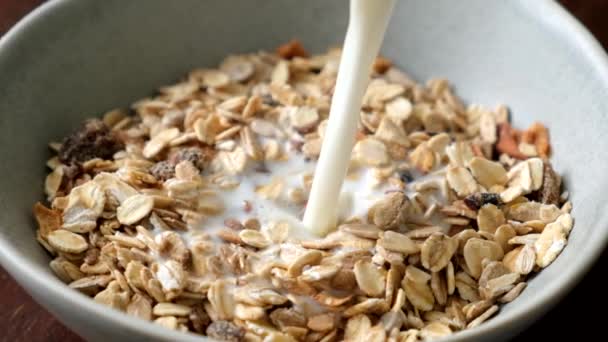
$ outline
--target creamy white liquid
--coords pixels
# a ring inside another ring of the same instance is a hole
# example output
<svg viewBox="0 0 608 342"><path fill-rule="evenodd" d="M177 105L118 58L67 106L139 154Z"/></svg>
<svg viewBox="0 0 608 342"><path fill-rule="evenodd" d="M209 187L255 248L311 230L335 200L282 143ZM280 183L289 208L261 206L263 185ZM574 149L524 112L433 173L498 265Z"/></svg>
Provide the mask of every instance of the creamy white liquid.
<svg viewBox="0 0 608 342"><path fill-rule="evenodd" d="M331 104L330 115L321 153L316 171L315 178L303 222L308 229L318 235L323 235L336 226L338 218L338 201L341 191L343 182L349 165L363 96L370 78L370 74L373 62L377 56L396 0L351 0L349 24L343 48L335 90Z"/></svg>
<svg viewBox="0 0 608 342"><path fill-rule="evenodd" d="M267 162L263 165L266 171L260 172L260 165L250 165L246 171L238 176L240 183L235 189L220 189L216 192L224 205L224 211L219 215L210 217L202 223L205 232L213 233L224 226L224 219L236 219L241 222L251 218L259 219L262 228L274 222L287 222L290 226L290 237L298 239L310 239L319 237L303 227L301 220L306 203L296 204L289 200L288 193L290 189L303 188L303 176L314 172L317 162L307 159L300 153L296 151L287 152L289 159L285 161ZM365 220L369 207L376 201L382 198L386 192L397 188L387 183L375 184L379 183L374 177L371 169L361 168L352 172L344 181L343 190L334 204L338 219L342 221L354 218ZM283 188L280 195L277 199L268 199L255 192L257 188L278 179L283 180Z"/></svg>

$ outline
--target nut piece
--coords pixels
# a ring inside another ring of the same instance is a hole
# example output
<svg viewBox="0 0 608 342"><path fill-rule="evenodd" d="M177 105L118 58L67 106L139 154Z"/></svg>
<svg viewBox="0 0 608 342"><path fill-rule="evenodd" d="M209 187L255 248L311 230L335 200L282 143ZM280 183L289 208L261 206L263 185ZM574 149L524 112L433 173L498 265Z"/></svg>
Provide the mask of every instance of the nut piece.
<svg viewBox="0 0 608 342"><path fill-rule="evenodd" d="M383 230L393 230L399 227L404 221L406 217L409 204L409 200L405 194L401 192L394 192L388 194L381 200L375 203L368 211L368 221L372 222L379 228Z"/></svg>
<svg viewBox="0 0 608 342"><path fill-rule="evenodd" d="M561 179L556 173L549 162L544 162L543 167L543 177L542 186L540 190L540 199L541 203L558 205L560 201L561 187Z"/></svg>
<svg viewBox="0 0 608 342"><path fill-rule="evenodd" d="M219 320L213 322L207 327L206 332L208 337L222 341L239 342L244 338L245 334L245 330L228 321Z"/></svg>
<svg viewBox="0 0 608 342"><path fill-rule="evenodd" d="M364 291L368 295L374 297L379 297L384 294L385 278L385 274L381 272L379 268L369 262L359 260L355 263L354 267L354 271L357 283L360 289Z"/></svg>

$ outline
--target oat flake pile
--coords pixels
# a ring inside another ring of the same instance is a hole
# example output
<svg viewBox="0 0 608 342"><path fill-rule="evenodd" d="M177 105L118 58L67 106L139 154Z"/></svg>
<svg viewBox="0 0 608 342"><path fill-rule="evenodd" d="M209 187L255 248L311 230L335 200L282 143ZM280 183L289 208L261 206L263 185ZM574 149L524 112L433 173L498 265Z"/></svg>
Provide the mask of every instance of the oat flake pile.
<svg viewBox="0 0 608 342"><path fill-rule="evenodd" d="M573 222L566 193L561 194L561 180L548 161L550 146L547 128L537 122L523 132L510 127L507 107L489 109L476 105L465 107L444 80L436 79L418 85L383 58L377 59L360 116L360 126L347 180L339 227L324 238L301 237L297 223L305 206L323 137L340 54L338 49L310 57L297 41L279 47L276 52L227 57L217 69L195 69L181 83L161 88L157 96L136 102L130 109L109 111L101 120L91 119L62 142L49 145L58 154L46 163L51 171L44 183L49 205L38 203L33 208L38 224L37 239L53 257L49 267L70 287L116 309L174 330L190 331L225 341L413 341L433 339L481 324L499 311L500 305L514 300L525 288L527 276L549 265L565 247Z"/></svg>

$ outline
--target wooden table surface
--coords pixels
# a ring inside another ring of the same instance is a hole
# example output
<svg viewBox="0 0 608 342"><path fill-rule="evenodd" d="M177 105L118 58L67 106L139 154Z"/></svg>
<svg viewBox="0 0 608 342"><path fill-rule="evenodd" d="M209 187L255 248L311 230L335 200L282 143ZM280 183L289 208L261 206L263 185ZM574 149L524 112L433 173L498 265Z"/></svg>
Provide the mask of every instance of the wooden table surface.
<svg viewBox="0 0 608 342"><path fill-rule="evenodd" d="M605 251L600 260L580 284L553 310L516 339L525 341L540 336L559 334L560 340L569 337L575 337L590 341L589 334L603 334L603 315L592 315L589 308L604 309L608 303L607 294L601 295L606 287L603 277L603 268L608 266L608 252ZM0 267L0 338L2 342L25 341L46 341L79 342L84 340L64 326L29 297L13 279ZM561 0L563 4L589 28L606 48L608 45L608 0ZM43 0L0 0L0 35L10 28L14 23L32 9L40 4ZM602 340L598 336L595 340Z"/></svg>

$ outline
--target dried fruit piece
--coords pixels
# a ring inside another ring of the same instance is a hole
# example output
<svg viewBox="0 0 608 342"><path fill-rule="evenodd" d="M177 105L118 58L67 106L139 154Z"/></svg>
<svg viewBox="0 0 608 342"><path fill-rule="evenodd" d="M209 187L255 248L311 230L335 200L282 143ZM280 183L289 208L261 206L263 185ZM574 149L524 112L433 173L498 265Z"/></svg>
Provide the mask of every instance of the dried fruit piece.
<svg viewBox="0 0 608 342"><path fill-rule="evenodd" d="M548 158L550 153L550 142L548 129L545 126L538 122L535 122L526 130L522 134L522 141L526 143L533 143L539 156L543 158Z"/></svg>
<svg viewBox="0 0 608 342"><path fill-rule="evenodd" d="M498 141L496 145L496 149L501 153L505 153L511 157L519 159L526 159L526 156L519 151L518 144L516 138L516 132L507 121L499 125L499 136Z"/></svg>
<svg viewBox="0 0 608 342"><path fill-rule="evenodd" d="M149 170L152 175L158 180L165 181L175 176L175 166L170 163L171 162L165 161L160 161L153 165Z"/></svg>
<svg viewBox="0 0 608 342"><path fill-rule="evenodd" d="M68 136L62 143L58 155L60 161L67 164L74 163L81 163L94 158L109 159L118 151L124 147L123 143L117 137L101 120L96 119L86 120L79 130Z"/></svg>
<svg viewBox="0 0 608 342"><path fill-rule="evenodd" d="M468 208L473 210L477 210L486 204L500 205L501 203L500 195L495 193L474 193L464 198L464 202Z"/></svg>
<svg viewBox="0 0 608 342"><path fill-rule="evenodd" d="M206 331L206 335L210 337L222 341L240 342L244 338L245 334L245 330L242 328L228 321L217 320L213 322L207 327Z"/></svg>
<svg viewBox="0 0 608 342"><path fill-rule="evenodd" d="M307 51L304 48L300 41L296 39L294 39L282 45L277 48L276 53L281 57L285 59L291 59L295 57L308 57L309 55Z"/></svg>

